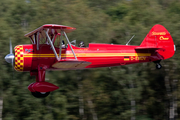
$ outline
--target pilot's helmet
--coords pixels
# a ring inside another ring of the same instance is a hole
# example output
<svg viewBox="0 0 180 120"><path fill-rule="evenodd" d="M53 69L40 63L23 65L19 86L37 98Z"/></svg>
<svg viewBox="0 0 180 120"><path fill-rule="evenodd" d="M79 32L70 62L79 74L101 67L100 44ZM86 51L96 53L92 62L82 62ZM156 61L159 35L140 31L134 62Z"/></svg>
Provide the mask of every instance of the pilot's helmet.
<svg viewBox="0 0 180 120"><path fill-rule="evenodd" d="M79 47L84 47L85 46L83 41L82 41L79 43Z"/></svg>

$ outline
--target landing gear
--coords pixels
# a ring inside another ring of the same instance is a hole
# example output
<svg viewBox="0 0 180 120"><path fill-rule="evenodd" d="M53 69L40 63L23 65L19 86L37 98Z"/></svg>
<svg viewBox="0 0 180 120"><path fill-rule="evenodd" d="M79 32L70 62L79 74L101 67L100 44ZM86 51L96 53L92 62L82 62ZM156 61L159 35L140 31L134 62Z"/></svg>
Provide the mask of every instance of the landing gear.
<svg viewBox="0 0 180 120"><path fill-rule="evenodd" d="M39 92L35 91L37 92L31 92L34 97L39 98L43 98L47 97L50 93L51 92Z"/></svg>
<svg viewBox="0 0 180 120"><path fill-rule="evenodd" d="M29 91L31 92L34 97L39 98L43 98L47 97L50 93L51 92L59 88L59 87L51 83L45 81L45 71L47 67L48 66L42 65L38 65L38 70L36 71L32 71L30 72L31 76L36 76L36 82L32 83L28 86Z"/></svg>
<svg viewBox="0 0 180 120"><path fill-rule="evenodd" d="M156 65L156 69L161 69L162 68L162 64L161 66L160 61L154 61L154 62Z"/></svg>
<svg viewBox="0 0 180 120"><path fill-rule="evenodd" d="M156 69L161 69L162 67L163 66L159 63L156 63Z"/></svg>

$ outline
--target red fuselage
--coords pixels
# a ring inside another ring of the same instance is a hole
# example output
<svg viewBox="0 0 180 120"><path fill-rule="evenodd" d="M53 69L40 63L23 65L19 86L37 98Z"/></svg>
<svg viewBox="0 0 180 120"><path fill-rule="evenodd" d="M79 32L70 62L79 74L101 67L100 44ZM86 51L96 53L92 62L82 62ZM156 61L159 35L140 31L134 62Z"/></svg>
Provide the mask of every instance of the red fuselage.
<svg viewBox="0 0 180 120"><path fill-rule="evenodd" d="M157 55L147 50L142 51L138 52L138 50L134 50L137 46L115 45L111 44L98 44L90 43L88 47L80 48L81 47L76 47L72 45L72 47L78 60L83 61L89 62L92 63L84 68L109 67L117 66L135 63L146 62L158 60ZM30 44L27 45L19 45L15 47L15 69L18 71L30 71L37 70L38 65L41 64L47 66L47 69L56 70L57 70L57 68L53 68L52 65L57 62L57 61L53 52L50 45L45 44L41 44L38 51L36 45ZM62 60L71 59L71 60L75 59L71 50L69 46L66 48L62 48L61 57ZM59 48L55 48L57 53L59 53ZM67 70L64 68L58 68L61 70Z"/></svg>
<svg viewBox="0 0 180 120"><path fill-rule="evenodd" d="M36 97L46 97L51 92L59 88L59 87L51 83L45 81L45 76L46 70L69 70L84 69L104 67L111 67L124 65L137 63L148 62L152 62L152 61L156 64L156 68L159 69L162 67L159 61L171 58L174 54L176 49L172 38L170 34L164 26L158 24L153 26L142 42L139 46L125 45L103 44L90 43L87 47L77 47L72 45L73 41L70 42L68 38L66 33L69 33L77 29L72 27L62 25L50 24L46 24L25 35L25 36L30 38L32 44L24 45L19 45L14 48L15 52L15 56L12 52L11 43L10 44L10 53L7 55L5 57L6 62L13 64L13 60L15 63L14 68L18 71L29 71L31 76L36 76L36 82L32 83L28 86L29 91ZM64 37L66 38L67 46L65 46L64 41ZM41 44L45 42L47 44Z"/></svg>

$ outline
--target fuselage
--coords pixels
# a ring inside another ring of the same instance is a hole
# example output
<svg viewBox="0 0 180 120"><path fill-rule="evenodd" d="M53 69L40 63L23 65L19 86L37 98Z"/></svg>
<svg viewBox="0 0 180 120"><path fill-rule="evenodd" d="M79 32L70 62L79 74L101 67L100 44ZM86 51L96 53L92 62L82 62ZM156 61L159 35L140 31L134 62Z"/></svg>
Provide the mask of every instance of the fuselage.
<svg viewBox="0 0 180 120"><path fill-rule="evenodd" d="M153 26L142 42L139 46L125 45L103 44L95 43L91 43L86 47L78 47L71 44L76 44L75 40L70 42L67 34L77 29L72 27L62 25L52 24L46 24L26 34L25 36L30 38L32 44L24 45L19 45L14 48L15 52L15 56L12 52L12 45L10 41L10 53L5 56L5 61L14 65L15 70L23 72L30 72L30 75L36 77L36 82L29 84L28 88L32 95L39 98L48 96L50 92L51 92L59 88L59 87L51 83L45 81L46 70L68 70L85 69L105 67L111 67L144 62L152 62L152 61L156 64L156 68L159 69L162 67L160 61L170 58L174 55L175 51L175 46L172 38L169 32L163 26L158 24ZM80 46L84 46L82 41ZM66 41L68 45L65 45L65 39ZM15 62L15 64L12 63Z"/></svg>
<svg viewBox="0 0 180 120"><path fill-rule="evenodd" d="M84 47L82 48L71 45L77 58L77 60L89 62L92 63L87 66L83 69L89 68L108 67L119 66L129 64L144 62L154 61L159 58L156 58L156 54L152 53L151 52L147 50L142 51L138 51L134 49L139 46L114 45L112 44L100 44L90 43L88 47ZM37 66L40 64L47 66L47 69L56 70L66 70L63 68L53 68L52 65L57 62L57 60L50 45L46 44L42 44L39 46L39 50L37 50L37 46L33 44L30 44L26 45L19 45L15 47L15 69L18 71L30 71L37 70ZM75 58L69 46L62 48L61 57L62 60L71 60L75 59ZM55 49L59 56L59 48L55 48Z"/></svg>

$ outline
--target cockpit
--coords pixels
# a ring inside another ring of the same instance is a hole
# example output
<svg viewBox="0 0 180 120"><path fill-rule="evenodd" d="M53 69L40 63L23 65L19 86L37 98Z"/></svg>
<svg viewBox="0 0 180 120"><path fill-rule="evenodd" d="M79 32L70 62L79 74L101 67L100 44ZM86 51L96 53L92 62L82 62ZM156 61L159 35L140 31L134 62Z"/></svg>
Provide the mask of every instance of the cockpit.
<svg viewBox="0 0 180 120"><path fill-rule="evenodd" d="M75 58L76 59L77 59L73 49L72 46L73 44L74 46L76 45L76 41L74 41L70 42L67 36L67 33L69 33L75 30L76 28L71 27L62 25L50 24L46 24L27 34L25 36L30 38L32 43L32 44L36 45L38 51L40 48L40 44L46 44L50 45L55 55L57 60L59 61L61 58L61 49L65 48L70 47L71 50ZM56 48L59 48L59 56L56 50ZM66 44L64 40L66 40L67 43Z"/></svg>

